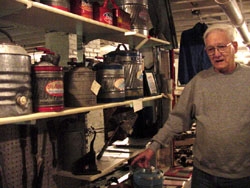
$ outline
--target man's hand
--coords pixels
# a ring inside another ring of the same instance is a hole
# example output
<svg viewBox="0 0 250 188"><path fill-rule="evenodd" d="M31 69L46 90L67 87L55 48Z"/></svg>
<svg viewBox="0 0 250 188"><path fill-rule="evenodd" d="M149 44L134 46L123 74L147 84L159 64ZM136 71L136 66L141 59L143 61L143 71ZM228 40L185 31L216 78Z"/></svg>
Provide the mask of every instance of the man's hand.
<svg viewBox="0 0 250 188"><path fill-rule="evenodd" d="M131 165L132 166L136 164L140 167L143 168L149 168L150 166L150 161L153 155L154 155L154 151L148 148L149 149L147 149L135 157L132 162Z"/></svg>

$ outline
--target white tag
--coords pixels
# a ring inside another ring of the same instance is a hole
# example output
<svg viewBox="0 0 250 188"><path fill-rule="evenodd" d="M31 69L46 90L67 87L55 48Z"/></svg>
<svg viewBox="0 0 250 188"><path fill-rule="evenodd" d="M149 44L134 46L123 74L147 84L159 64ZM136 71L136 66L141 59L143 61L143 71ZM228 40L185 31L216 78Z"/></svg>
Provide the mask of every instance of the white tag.
<svg viewBox="0 0 250 188"><path fill-rule="evenodd" d="M95 79L92 83L91 87L91 91L96 95L98 95L99 89L100 91L101 86Z"/></svg>
<svg viewBox="0 0 250 188"><path fill-rule="evenodd" d="M143 109L143 100L141 99L136 99L138 100L133 100L133 106L134 112L135 112L139 111Z"/></svg>

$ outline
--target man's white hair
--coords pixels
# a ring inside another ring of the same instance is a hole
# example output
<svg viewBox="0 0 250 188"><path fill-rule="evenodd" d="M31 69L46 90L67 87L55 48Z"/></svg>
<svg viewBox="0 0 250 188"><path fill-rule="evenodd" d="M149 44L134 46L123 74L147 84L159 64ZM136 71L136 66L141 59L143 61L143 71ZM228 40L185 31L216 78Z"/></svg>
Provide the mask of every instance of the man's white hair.
<svg viewBox="0 0 250 188"><path fill-rule="evenodd" d="M221 31L225 32L225 33L228 37L230 41L235 41L237 33L236 29L231 25L229 24L216 24L209 26L205 32L203 36L204 42L205 40L210 33L214 31Z"/></svg>

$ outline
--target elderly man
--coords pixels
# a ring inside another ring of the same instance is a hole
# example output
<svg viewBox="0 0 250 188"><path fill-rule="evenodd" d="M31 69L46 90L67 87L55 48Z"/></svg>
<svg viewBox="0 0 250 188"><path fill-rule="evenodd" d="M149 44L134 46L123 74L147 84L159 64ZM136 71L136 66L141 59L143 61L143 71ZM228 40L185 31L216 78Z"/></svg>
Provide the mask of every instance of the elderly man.
<svg viewBox="0 0 250 188"><path fill-rule="evenodd" d="M161 145L166 145L176 134L190 129L192 122L196 121L196 137L193 149L194 159L194 168L192 178L192 188L250 188L250 67L235 63L234 56L237 51L238 45L234 38L235 34L234 28L229 25L215 25L208 28L204 34L205 49L212 64L212 68L200 72L187 84L177 104L174 108L165 124L153 138L151 143L147 149L136 157L130 165L138 164L138 166L145 168L149 166L149 161Z"/></svg>

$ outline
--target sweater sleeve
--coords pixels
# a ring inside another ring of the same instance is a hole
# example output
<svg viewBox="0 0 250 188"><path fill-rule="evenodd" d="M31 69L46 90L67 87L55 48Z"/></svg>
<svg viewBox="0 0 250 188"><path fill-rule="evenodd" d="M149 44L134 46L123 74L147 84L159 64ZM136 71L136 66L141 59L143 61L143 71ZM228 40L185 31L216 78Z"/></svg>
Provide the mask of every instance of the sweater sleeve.
<svg viewBox="0 0 250 188"><path fill-rule="evenodd" d="M163 146L167 146L174 136L184 131L186 131L190 129L192 125L194 119L195 107L193 104L192 95L192 80L186 85L184 90L173 110L170 112L169 117L165 124L164 124L162 128L160 128L158 132L152 139L152 144L148 147L154 151L156 151L161 145Z"/></svg>

